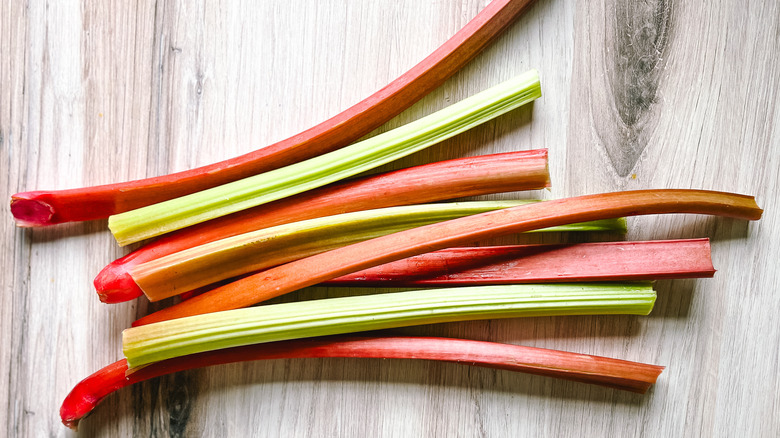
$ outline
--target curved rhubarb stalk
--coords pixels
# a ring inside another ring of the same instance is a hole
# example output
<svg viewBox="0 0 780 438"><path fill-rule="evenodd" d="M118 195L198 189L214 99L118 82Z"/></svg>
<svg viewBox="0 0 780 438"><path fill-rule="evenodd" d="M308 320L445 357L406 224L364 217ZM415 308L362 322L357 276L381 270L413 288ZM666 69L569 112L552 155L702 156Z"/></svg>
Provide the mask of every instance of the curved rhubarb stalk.
<svg viewBox="0 0 780 438"><path fill-rule="evenodd" d="M340 248L275 267L215 289L144 317L134 322L136 326L176 318L244 307L290 292L347 274L389 262L440 249L457 246L492 237L579 222L626 216L672 213L691 213L716 215L751 220L760 219L762 211L751 196L702 190L660 189L608 193L583 196L515 207L452 220L396 233Z"/></svg>
<svg viewBox="0 0 780 438"><path fill-rule="evenodd" d="M519 16L534 0L494 0L456 34L417 65L383 88L364 100L322 123L290 138L236 158L190 170L153 178L86 188L56 191L38 191L19 193L12 196L11 210L19 226L41 226L73 221L93 220L182 196L292 164L348 145L385 123L435 89L472 59Z"/></svg>
<svg viewBox="0 0 780 438"><path fill-rule="evenodd" d="M520 245L483 247L449 248L408 258L336 278L321 284L330 286L375 287L417 287L531 283L603 281L628 281L712 277L715 272L711 259L709 238L651 241L599 242L564 245Z"/></svg>
<svg viewBox="0 0 780 438"><path fill-rule="evenodd" d="M128 368L125 358L94 373L77 384L64 400L60 410L62 422L73 429L108 395L129 385L179 371L242 361L301 358L367 358L436 360L533 374L599 385L639 393L646 393L665 367L603 357L553 350L481 341L426 337L373 337L335 336L252 345L213 351L175 358L151 364L127 375Z"/></svg>
<svg viewBox="0 0 780 438"><path fill-rule="evenodd" d="M547 149L539 149L449 160L427 164L334 184L180 230L162 237L107 265L93 281L102 302L117 303L137 298L143 294L129 275L131 269L140 264L203 244L264 228L335 214L371 209L437 201L455 198L501 192L540 189L549 186Z"/></svg>
<svg viewBox="0 0 780 438"><path fill-rule="evenodd" d="M160 235L223 216L288 197L357 175L429 147L531 102L541 97L540 79L537 70L531 70L431 114L391 130L331 152L280 168L181 197L110 216L108 226L118 243L122 246Z"/></svg>
<svg viewBox="0 0 780 438"><path fill-rule="evenodd" d="M150 301L157 301L224 281L361 241L421 226L494 210L513 207L539 201L527 200L510 200L506 201L473 201L409 205L359 211L333 215L275 226L227 238L185 250L138 265L131 269L130 275ZM600 231L626 231L625 220L617 220L590 222L538 230L538 232Z"/></svg>

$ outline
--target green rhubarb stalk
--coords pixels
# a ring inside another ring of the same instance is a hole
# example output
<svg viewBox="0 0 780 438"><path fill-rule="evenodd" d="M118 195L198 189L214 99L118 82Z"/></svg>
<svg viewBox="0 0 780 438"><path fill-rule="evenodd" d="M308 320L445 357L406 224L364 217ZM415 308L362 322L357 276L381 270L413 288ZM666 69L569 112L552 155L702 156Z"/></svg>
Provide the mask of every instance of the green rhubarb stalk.
<svg viewBox="0 0 780 438"><path fill-rule="evenodd" d="M647 315L652 309L656 296L649 282L629 284L560 284L489 286L428 290L294 302L218 312L165 321L123 330L123 350L130 368L185 355L251 344L425 324L470 320L538 316L610 314L628 314Z"/></svg>
<svg viewBox="0 0 780 438"><path fill-rule="evenodd" d="M470 215L537 202L533 200L509 200L505 201L477 201L412 205L366 210L329 216L285 224L230 237L181 251L131 267L130 275L150 301L157 301L227 279L267 268L354 243L412 228ZM624 218L565 225L531 232L580 231L626 231L626 223Z"/></svg>
<svg viewBox="0 0 780 438"><path fill-rule="evenodd" d="M533 70L411 123L341 149L302 162L189 195L109 217L109 227L120 245L125 245L306 191L364 172L426 148L534 100L542 95L538 73Z"/></svg>

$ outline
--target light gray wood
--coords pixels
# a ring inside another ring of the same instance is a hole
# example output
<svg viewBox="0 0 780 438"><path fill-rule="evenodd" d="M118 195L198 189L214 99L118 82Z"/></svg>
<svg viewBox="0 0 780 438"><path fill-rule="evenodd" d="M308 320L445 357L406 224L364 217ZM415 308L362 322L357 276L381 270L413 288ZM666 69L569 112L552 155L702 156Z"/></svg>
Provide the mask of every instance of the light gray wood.
<svg viewBox="0 0 780 438"><path fill-rule="evenodd" d="M541 0L499 40L441 88L379 130L403 124L533 67L541 72L544 97L534 104L386 168L489 152L548 147L553 185L550 191L509 195L551 198L606 191L665 187L718 189L756 195L766 215L757 223L689 216L631 218L628 239L711 236L717 273L714 279L658 282L657 308L649 317L579 317L473 322L404 329L405 333L446 335L568 350L667 365L656 386L643 396L543 378L448 364L404 361L300 360L231 365L179 374L139 385L108 398L81 426L83 436L775 436L780 435L780 340L778 280L780 139L780 3L774 0L748 2L712 1L642 2ZM225 159L297 133L364 98L415 64L477 14L487 1L341 1L189 2L171 0L130 2L0 2L0 197L38 188L70 188L162 174ZM102 221L28 230L14 228L7 202L1 202L0 301L0 436L71 436L58 420L59 403L77 381L121 356L120 331L152 307L140 301L110 306L99 303L90 282L101 267L121 254ZM339 295L335 289L311 288L288 298Z"/></svg>

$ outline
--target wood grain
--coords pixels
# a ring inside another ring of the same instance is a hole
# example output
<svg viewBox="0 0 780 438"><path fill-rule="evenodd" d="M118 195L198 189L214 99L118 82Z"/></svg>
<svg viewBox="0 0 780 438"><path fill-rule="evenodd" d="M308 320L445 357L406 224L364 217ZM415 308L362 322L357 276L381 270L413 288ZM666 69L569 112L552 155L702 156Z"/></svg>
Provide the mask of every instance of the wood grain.
<svg viewBox="0 0 780 438"><path fill-rule="evenodd" d="M516 111L431 149L384 167L388 169L441 159L501 151L549 147L553 188L549 191L514 195L549 198L616 190L647 188L704 188L754 194L767 213L759 223L680 216L632 218L630 240L711 236L716 274L714 279L658 281L659 300L650 317L582 317L473 322L404 329L403 333L445 335L568 350L667 365L657 386L645 396L498 371L412 361L294 360L224 366L157 379L111 396L82 425L81 436L779 436L780 432L780 328L774 315L780 308L778 181L780 166L780 5L776 0L739 2L650 0L642 2L545 0L537 3L502 38L438 90L378 131L403 124L533 67L541 72L544 97L530 108ZM477 14L485 0L427 2L334 0L295 4L283 1L191 2L168 0L114 3L62 1L0 2L0 196L37 188L67 188L158 175L228 158L294 134L359 101L419 61ZM0 436L68 436L57 415L60 401L76 381L120 357L120 331L152 307L142 301L112 306L100 305L90 285L93 275L120 254L102 221L23 231L13 226L7 202L3 202L0 259ZM313 287L285 300L368 292ZM543 236L534 241L583 241L583 236Z"/></svg>

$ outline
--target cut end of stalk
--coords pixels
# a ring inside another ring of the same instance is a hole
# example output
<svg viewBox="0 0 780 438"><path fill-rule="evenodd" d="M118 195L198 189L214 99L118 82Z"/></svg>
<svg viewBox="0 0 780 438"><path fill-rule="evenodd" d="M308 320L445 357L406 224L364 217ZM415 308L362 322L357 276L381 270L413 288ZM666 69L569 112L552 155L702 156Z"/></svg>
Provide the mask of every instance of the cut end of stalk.
<svg viewBox="0 0 780 438"><path fill-rule="evenodd" d="M620 217L615 219L617 226L618 229L615 231L624 234L628 233L628 227L627 218L625 217Z"/></svg>
<svg viewBox="0 0 780 438"><path fill-rule="evenodd" d="M128 301L142 296L143 292L127 271L124 265L118 265L113 263L106 266L94 279L93 283L101 302L109 304L114 304Z"/></svg>
<svg viewBox="0 0 780 438"><path fill-rule="evenodd" d="M758 206L757 202L756 204L756 207L757 211L754 219L752 220L760 220L763 214L764 210Z"/></svg>
<svg viewBox="0 0 780 438"><path fill-rule="evenodd" d="M22 227L31 227L51 225L57 223L54 222L55 212L53 206L37 198L40 192L26 192L13 195L11 199L10 208L15 220L17 226Z"/></svg>
<svg viewBox="0 0 780 438"><path fill-rule="evenodd" d="M635 390L629 389L627 390L642 394L645 394L652 386L656 384L657 380L661 373L665 370L666 366L656 365L647 365L647 371L646 380L638 382L635 387Z"/></svg>
<svg viewBox="0 0 780 438"><path fill-rule="evenodd" d="M545 160L544 171L544 172L546 179L543 189L545 189L549 191L552 187L552 185L550 175L548 156L548 150L543 148Z"/></svg>
<svg viewBox="0 0 780 438"><path fill-rule="evenodd" d="M81 419L62 419L62 423L67 427L77 432L78 430L78 424L80 420Z"/></svg>

